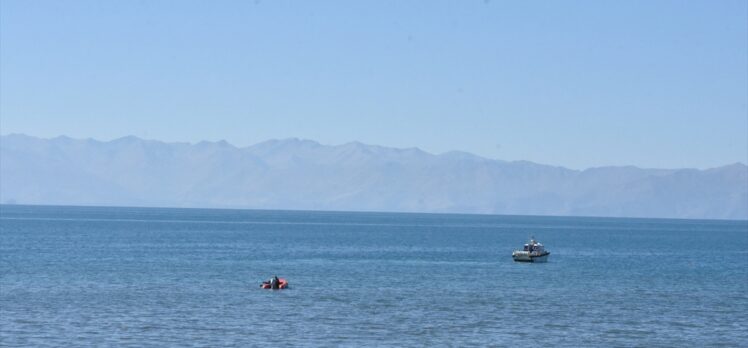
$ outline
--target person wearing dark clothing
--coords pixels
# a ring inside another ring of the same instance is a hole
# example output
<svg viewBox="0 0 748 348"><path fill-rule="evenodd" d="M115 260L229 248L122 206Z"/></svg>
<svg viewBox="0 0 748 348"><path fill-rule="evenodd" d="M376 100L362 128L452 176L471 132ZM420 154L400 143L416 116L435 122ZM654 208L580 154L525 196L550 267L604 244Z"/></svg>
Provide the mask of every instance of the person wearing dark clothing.
<svg viewBox="0 0 748 348"><path fill-rule="evenodd" d="M275 274L272 279L271 277L270 283L271 289L279 289L280 283L279 279Z"/></svg>

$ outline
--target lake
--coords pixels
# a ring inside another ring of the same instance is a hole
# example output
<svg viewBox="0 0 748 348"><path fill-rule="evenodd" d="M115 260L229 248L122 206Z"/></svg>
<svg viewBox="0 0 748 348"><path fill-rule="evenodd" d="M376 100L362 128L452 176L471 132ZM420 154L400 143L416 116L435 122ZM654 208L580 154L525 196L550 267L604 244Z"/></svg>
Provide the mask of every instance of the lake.
<svg viewBox="0 0 748 348"><path fill-rule="evenodd" d="M576 346L748 346L748 221L734 221L335 212L39 206L1 205L0 210L0 346L246 346L270 343L297 346L503 346L526 345ZM525 243L533 235L551 252L548 264L513 263L510 253ZM275 274L290 281L290 289L277 291L259 289L259 283Z"/></svg>

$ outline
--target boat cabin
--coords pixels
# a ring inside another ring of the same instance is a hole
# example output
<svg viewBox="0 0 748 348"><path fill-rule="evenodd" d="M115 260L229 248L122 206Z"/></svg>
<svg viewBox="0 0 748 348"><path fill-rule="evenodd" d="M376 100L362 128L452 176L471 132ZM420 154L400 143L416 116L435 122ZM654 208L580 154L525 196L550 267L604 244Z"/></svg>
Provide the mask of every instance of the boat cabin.
<svg viewBox="0 0 748 348"><path fill-rule="evenodd" d="M544 246L540 243L533 239L531 239L529 243L525 244L524 245L523 251L536 254L543 254L544 252Z"/></svg>

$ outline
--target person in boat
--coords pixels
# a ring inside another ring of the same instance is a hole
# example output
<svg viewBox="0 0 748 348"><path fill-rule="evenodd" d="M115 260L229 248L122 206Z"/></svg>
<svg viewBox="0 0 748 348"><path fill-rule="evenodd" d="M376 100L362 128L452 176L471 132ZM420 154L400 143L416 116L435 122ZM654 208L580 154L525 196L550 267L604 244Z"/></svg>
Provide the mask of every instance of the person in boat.
<svg viewBox="0 0 748 348"><path fill-rule="evenodd" d="M271 289L278 289L280 285L280 281L276 274L269 280Z"/></svg>

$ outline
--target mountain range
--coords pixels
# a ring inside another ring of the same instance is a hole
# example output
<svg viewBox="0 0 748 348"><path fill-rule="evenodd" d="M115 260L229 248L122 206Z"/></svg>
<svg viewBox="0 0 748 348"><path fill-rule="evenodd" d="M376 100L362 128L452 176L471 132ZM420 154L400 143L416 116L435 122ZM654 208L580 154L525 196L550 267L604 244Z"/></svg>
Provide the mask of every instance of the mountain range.
<svg viewBox="0 0 748 348"><path fill-rule="evenodd" d="M748 167L740 163L709 169L644 169L631 166L603 167L575 170L523 161L504 161L485 158L463 152L432 154L416 148L390 148L353 142L335 146L323 145L314 141L297 139L271 140L247 147L237 147L225 142L169 143L130 136L106 142L64 137L45 139L18 134L0 136L0 202L9 204L99 205L362 211L505 214L713 219L748 219Z"/></svg>

